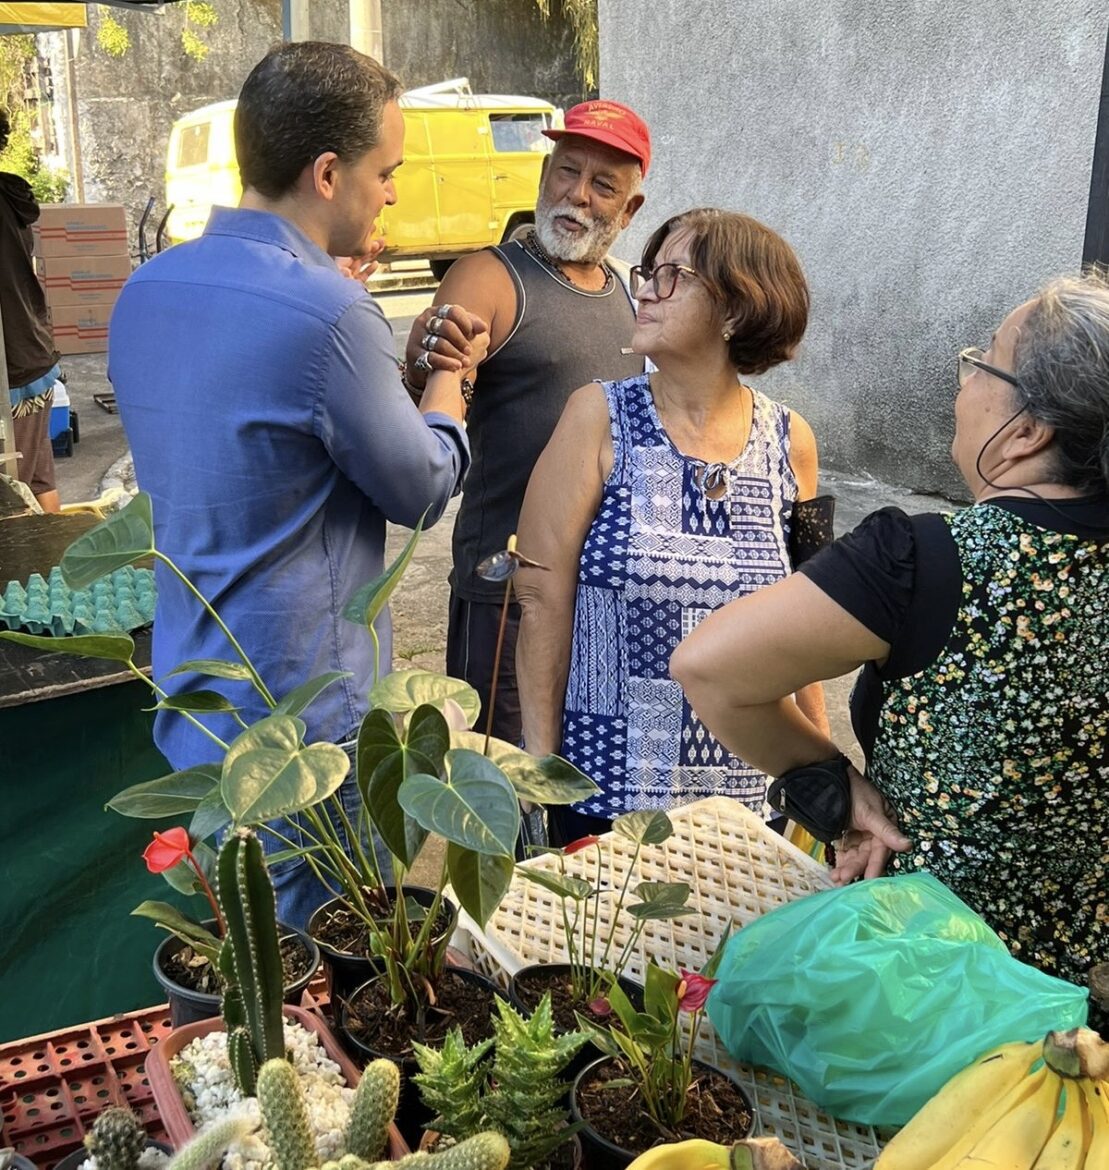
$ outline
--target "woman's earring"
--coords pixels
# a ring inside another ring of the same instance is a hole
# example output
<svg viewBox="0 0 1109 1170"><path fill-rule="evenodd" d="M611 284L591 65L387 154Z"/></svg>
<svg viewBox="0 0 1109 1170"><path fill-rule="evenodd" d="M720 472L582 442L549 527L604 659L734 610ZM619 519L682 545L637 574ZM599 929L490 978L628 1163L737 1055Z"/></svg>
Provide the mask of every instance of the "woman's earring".
<svg viewBox="0 0 1109 1170"><path fill-rule="evenodd" d="M722 332L722 336L723 340L727 342L731 339L732 335L731 331L725 328Z"/></svg>

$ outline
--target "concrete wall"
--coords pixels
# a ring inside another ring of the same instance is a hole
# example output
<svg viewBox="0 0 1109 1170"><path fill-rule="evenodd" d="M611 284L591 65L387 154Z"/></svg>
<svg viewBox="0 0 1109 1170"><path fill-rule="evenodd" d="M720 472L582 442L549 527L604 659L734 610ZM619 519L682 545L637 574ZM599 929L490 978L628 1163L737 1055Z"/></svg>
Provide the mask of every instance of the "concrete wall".
<svg viewBox="0 0 1109 1170"><path fill-rule="evenodd" d="M652 125L655 150L644 209L621 243L621 254L635 256L649 231L668 215L704 203L746 211L780 231L797 249L812 285L814 312L798 360L759 379L759 386L802 412L814 426L825 463L920 489L958 493L961 486L949 460L957 350L986 342L999 320L1050 275L1077 268L1081 259L1109 5L1078 0L1033 5L1022 0L669 0L600 0L602 95L631 103Z"/></svg>

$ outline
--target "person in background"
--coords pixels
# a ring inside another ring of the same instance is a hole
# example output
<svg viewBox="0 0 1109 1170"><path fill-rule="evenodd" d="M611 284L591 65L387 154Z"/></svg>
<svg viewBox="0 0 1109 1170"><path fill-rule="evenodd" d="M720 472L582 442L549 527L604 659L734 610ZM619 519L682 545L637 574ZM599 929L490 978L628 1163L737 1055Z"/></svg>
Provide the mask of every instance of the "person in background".
<svg viewBox="0 0 1109 1170"><path fill-rule="evenodd" d="M54 384L61 375L48 318L44 291L34 271L31 225L39 219L40 210L29 183L19 175L0 171L0 311L3 323L3 339L16 449L21 455L14 476L30 488L43 511L58 512L61 500L56 489L54 458L49 432ZM11 129L8 112L0 108L0 153L7 147Z"/></svg>
<svg viewBox="0 0 1109 1170"><path fill-rule="evenodd" d="M793 357L807 326L809 290L794 252L776 233L747 215L700 208L670 218L652 235L631 278L639 309L631 347L654 363L654 373L583 386L573 395L530 480L520 520L520 549L547 569L521 569L514 580L523 612L517 655L526 748L537 755L559 752L602 786L601 794L569 810L551 809L551 838L557 843L604 831L616 815L639 809L670 809L707 796L731 796L765 817L767 775L716 743L667 674L668 658L684 634L726 601L789 575L794 505L815 495L818 475L816 442L803 418L754 389L745 380ZM796 717L826 730L820 686L799 693Z"/></svg>
<svg viewBox="0 0 1109 1170"><path fill-rule="evenodd" d="M836 841L837 881L927 869L984 917L1018 959L1084 986L1093 965L1109 960L1106 865L1109 836L1109 283L1092 274L1054 280L1003 320L986 349L965 349L958 355L952 456L975 501L963 511L910 517L895 507L878 511L787 580L726 606L699 626L672 656L672 673L714 735L776 778L782 807L823 841ZM814 680L838 676L863 666L851 701L855 730L866 757L865 780L821 730L802 718L784 696Z"/></svg>
<svg viewBox="0 0 1109 1170"><path fill-rule="evenodd" d="M306 708L307 738L347 744L358 728L374 678L374 649L367 631L341 617L342 609L357 589L383 573L386 521L412 527L437 521L469 466L460 370L435 373L417 410L398 374L390 326L361 281L341 275L334 257L353 258L353 271L368 252L374 222L384 205L395 203L394 172L404 158L398 80L374 61L346 45L303 41L274 48L248 75L237 104L234 135L244 191L239 209L214 208L202 237L160 254L138 270L122 290L109 327L109 369L140 484L152 497L156 542L216 607L278 699L304 680L335 670L346 674ZM227 657L223 636L177 580L159 566L153 656L155 677L186 691L199 685L196 675L165 676L180 661ZM271 866L282 920L299 927L328 895L300 858ZM158 713L155 741L176 770L211 761L219 754L203 733L170 711ZM257 693L247 684L228 683L224 689L247 724L267 713ZM451 322L479 359L488 340L483 324L455 309ZM390 668L391 626L386 613L377 620L382 672ZM238 728L227 716L215 716L207 725L228 741ZM341 791L353 810L359 798L350 776Z"/></svg>
<svg viewBox="0 0 1109 1170"><path fill-rule="evenodd" d="M623 378L643 370L643 359L629 353L635 311L625 283L607 253L644 203L640 187L651 160L648 127L632 110L614 101L583 102L566 113L563 129L543 132L556 143L543 167L534 228L526 237L458 259L444 276L431 307L415 320L408 341L406 379L418 395L429 368L453 368L465 339L436 317L436 307L457 302L490 324L490 353L471 375L476 389L467 428L474 457L454 530L446 670L476 688L487 713L504 586L481 578L475 570L483 559L505 548L508 537L515 532L528 479L573 390L593 376ZM520 607L513 602L501 653L492 733L514 744L520 741L521 724L515 660Z"/></svg>

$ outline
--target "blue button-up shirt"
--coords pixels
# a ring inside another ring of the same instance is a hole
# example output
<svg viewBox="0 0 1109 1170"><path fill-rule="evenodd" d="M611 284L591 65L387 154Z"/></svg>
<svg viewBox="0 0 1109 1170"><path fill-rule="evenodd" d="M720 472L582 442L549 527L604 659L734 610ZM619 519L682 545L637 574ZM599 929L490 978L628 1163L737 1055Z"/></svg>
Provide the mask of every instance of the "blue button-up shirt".
<svg viewBox="0 0 1109 1170"><path fill-rule="evenodd" d="M470 459L462 425L444 414L420 415L399 380L390 325L362 285L339 274L332 260L287 220L264 212L216 208L201 239L174 247L139 268L120 293L109 328L109 371L141 487L152 495L156 542L214 606L276 697L328 670L350 671L352 677L332 686L305 712L309 739L343 740L358 726L373 679L373 650L369 631L340 616L347 599L383 571L386 520L413 527L427 507L433 523L458 489ZM155 677L169 690L217 688L235 702L248 723L264 715L267 707L247 683L165 675L182 660L235 657L223 635L181 583L159 563L153 658ZM158 713L156 743L176 769L221 758L220 749L178 713ZM382 673L389 668L391 642L388 616L378 620ZM203 718L226 741L238 731L229 716Z"/></svg>

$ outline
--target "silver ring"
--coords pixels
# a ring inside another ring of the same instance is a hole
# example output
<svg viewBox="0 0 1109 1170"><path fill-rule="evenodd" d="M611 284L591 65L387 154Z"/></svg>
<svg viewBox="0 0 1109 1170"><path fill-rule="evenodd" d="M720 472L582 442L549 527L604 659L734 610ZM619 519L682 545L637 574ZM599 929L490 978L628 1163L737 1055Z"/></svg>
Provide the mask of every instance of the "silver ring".
<svg viewBox="0 0 1109 1170"><path fill-rule="evenodd" d="M428 352L421 352L414 363L414 368L422 371L429 374L433 369Z"/></svg>
<svg viewBox="0 0 1109 1170"><path fill-rule="evenodd" d="M443 324L443 319L437 315L431 318L427 323L427 332L433 335L439 335Z"/></svg>
<svg viewBox="0 0 1109 1170"><path fill-rule="evenodd" d="M450 304L442 304L436 307L435 316L440 319L447 318L453 306Z"/></svg>
<svg viewBox="0 0 1109 1170"><path fill-rule="evenodd" d="M429 351L434 351L436 343L438 339L435 335L426 332L420 343L422 349Z"/></svg>

